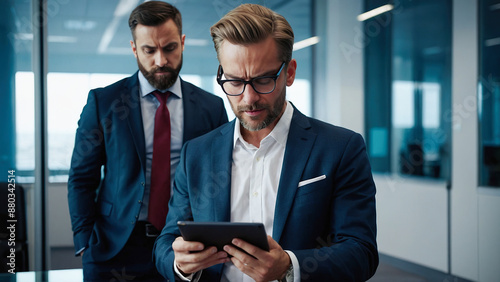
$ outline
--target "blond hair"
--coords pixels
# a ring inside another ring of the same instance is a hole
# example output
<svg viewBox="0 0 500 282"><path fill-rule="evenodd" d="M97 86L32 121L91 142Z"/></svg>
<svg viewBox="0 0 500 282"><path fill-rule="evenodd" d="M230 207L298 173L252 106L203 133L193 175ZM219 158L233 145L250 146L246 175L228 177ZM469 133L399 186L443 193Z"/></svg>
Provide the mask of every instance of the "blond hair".
<svg viewBox="0 0 500 282"><path fill-rule="evenodd" d="M221 45L225 40L233 44L246 45L254 43L258 43L272 36L278 47L278 56L280 60L287 63L292 59L292 55L294 39L293 31L290 25L284 17L265 7L255 4L242 4L229 12L215 24L211 28L211 34L217 54L218 58L220 58L219 52Z"/></svg>

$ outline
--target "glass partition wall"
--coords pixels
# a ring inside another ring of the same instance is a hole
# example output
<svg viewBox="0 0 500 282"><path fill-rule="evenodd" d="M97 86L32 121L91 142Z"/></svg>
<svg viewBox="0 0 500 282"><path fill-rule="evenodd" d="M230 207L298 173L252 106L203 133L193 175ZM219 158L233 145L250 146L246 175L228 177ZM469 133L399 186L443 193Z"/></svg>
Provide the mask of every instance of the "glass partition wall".
<svg viewBox="0 0 500 282"><path fill-rule="evenodd" d="M393 10L365 21L365 31L369 41L365 50L365 71L366 119L368 151L371 159L374 171L421 177L448 179L450 171L450 142L451 138L450 127L451 122L449 109L451 104L451 1L433 1L429 0L415 1L408 0L394 1L366 0L365 5L366 11L388 4L393 4Z"/></svg>
<svg viewBox="0 0 500 282"><path fill-rule="evenodd" d="M481 0L479 3L479 49L480 54L479 63L479 75L478 88L479 122L480 133L479 136L479 166L480 186L500 187L500 28L500 0Z"/></svg>

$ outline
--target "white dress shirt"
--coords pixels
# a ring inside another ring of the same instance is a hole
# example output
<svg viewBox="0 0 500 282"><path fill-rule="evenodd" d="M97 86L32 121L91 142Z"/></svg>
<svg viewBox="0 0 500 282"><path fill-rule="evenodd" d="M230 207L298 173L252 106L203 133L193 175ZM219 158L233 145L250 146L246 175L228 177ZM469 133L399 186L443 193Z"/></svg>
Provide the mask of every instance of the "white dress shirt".
<svg viewBox="0 0 500 282"><path fill-rule="evenodd" d="M288 134L293 114L293 108L287 100L285 111L275 127L261 142L258 148L245 141L241 135L240 123L236 122L233 141L233 156L231 184L230 222L263 222L267 235L272 235L276 200ZM225 282L234 281L250 282L255 280L242 272L231 262L226 262L224 268L221 281ZM287 251L293 264L294 272L294 282L300 282L300 270L297 258L291 251ZM180 273L174 260L174 269L177 275L184 281L199 281L202 271L184 278Z"/></svg>
<svg viewBox="0 0 500 282"><path fill-rule="evenodd" d="M293 113L293 107L287 102L285 111L273 130L260 143L258 148L246 142L241 135L239 122L235 125L231 184L231 222L263 222L267 234L272 236L276 201L281 172L289 129ZM229 261L225 266L223 273L222 281L252 281L254 280L242 272ZM292 261L294 269L294 281L300 281L300 273L298 261L292 252L287 251Z"/></svg>
<svg viewBox="0 0 500 282"><path fill-rule="evenodd" d="M153 152L154 128L154 123L156 111L160 104L156 97L150 93L158 89L150 85L142 73L138 72L139 83L140 87L140 102L145 141L146 163L146 176L145 191L141 208L138 220L147 221L151 178L151 168ZM170 88L158 91L164 92L169 91L173 93L168 97L167 106L170 114L171 130L171 156L170 160L171 164L171 187L173 184L175 170L180 160L180 152L182 147L183 137L183 108L181 84L179 76L174 84Z"/></svg>

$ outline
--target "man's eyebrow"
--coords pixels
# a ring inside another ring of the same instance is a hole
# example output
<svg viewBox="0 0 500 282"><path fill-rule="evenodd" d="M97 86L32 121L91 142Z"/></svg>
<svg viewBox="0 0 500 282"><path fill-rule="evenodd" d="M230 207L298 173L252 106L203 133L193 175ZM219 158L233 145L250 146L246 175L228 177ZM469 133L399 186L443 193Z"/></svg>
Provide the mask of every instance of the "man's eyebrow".
<svg viewBox="0 0 500 282"><path fill-rule="evenodd" d="M233 76L224 72L223 75L228 79L235 79L242 80L242 78Z"/></svg>
<svg viewBox="0 0 500 282"><path fill-rule="evenodd" d="M256 76L251 77L250 79L253 79L265 76L272 76L276 75L276 72L274 70L270 70L270 71L265 72ZM244 80L243 78L239 77L232 76L231 74L228 74L224 72L224 76L229 79L233 79Z"/></svg>
<svg viewBox="0 0 500 282"><path fill-rule="evenodd" d="M178 45L178 42L173 41L168 43L163 46L161 46L161 48L165 48L173 45ZM142 49L147 48L151 49L155 49L158 47L156 46L152 46L145 44L141 46Z"/></svg>
<svg viewBox="0 0 500 282"><path fill-rule="evenodd" d="M140 46L142 50L143 49L147 48L151 49L155 49L156 47L157 46L152 46L145 44Z"/></svg>

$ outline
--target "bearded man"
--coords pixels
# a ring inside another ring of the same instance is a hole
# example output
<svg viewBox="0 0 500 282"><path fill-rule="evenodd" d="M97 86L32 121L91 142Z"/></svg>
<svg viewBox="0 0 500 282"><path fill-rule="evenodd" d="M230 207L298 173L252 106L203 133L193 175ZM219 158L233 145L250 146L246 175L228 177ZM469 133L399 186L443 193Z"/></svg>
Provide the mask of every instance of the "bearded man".
<svg viewBox="0 0 500 282"><path fill-rule="evenodd" d="M90 90L87 103L82 112L78 125L68 184L68 198L71 217L76 255L82 255L84 281L109 281L125 276L131 279L145 281L163 281L152 261L153 243L165 224L173 176L179 161L182 145L187 141L210 131L227 122L227 116L222 99L182 80L178 75L182 65L185 36L182 32L181 14L173 5L158 1L149 1L138 6L130 13L129 24L132 35L131 46L140 70L133 75L106 87Z"/></svg>
<svg viewBox="0 0 500 282"><path fill-rule="evenodd" d="M216 80L226 94L236 119L205 135L187 142L182 149L179 167L176 174L166 224L155 244L154 259L159 272L171 281L287 281L366 281L375 273L378 263L376 232L375 186L363 138L358 133L305 116L286 99L286 88L294 83L298 62L292 56L294 36L291 26L283 16L263 6L254 4L242 4L229 12L211 27L211 34L219 63ZM177 225L177 221L214 222L261 222L268 236L269 252L237 237L221 249L201 242L184 240Z"/></svg>

